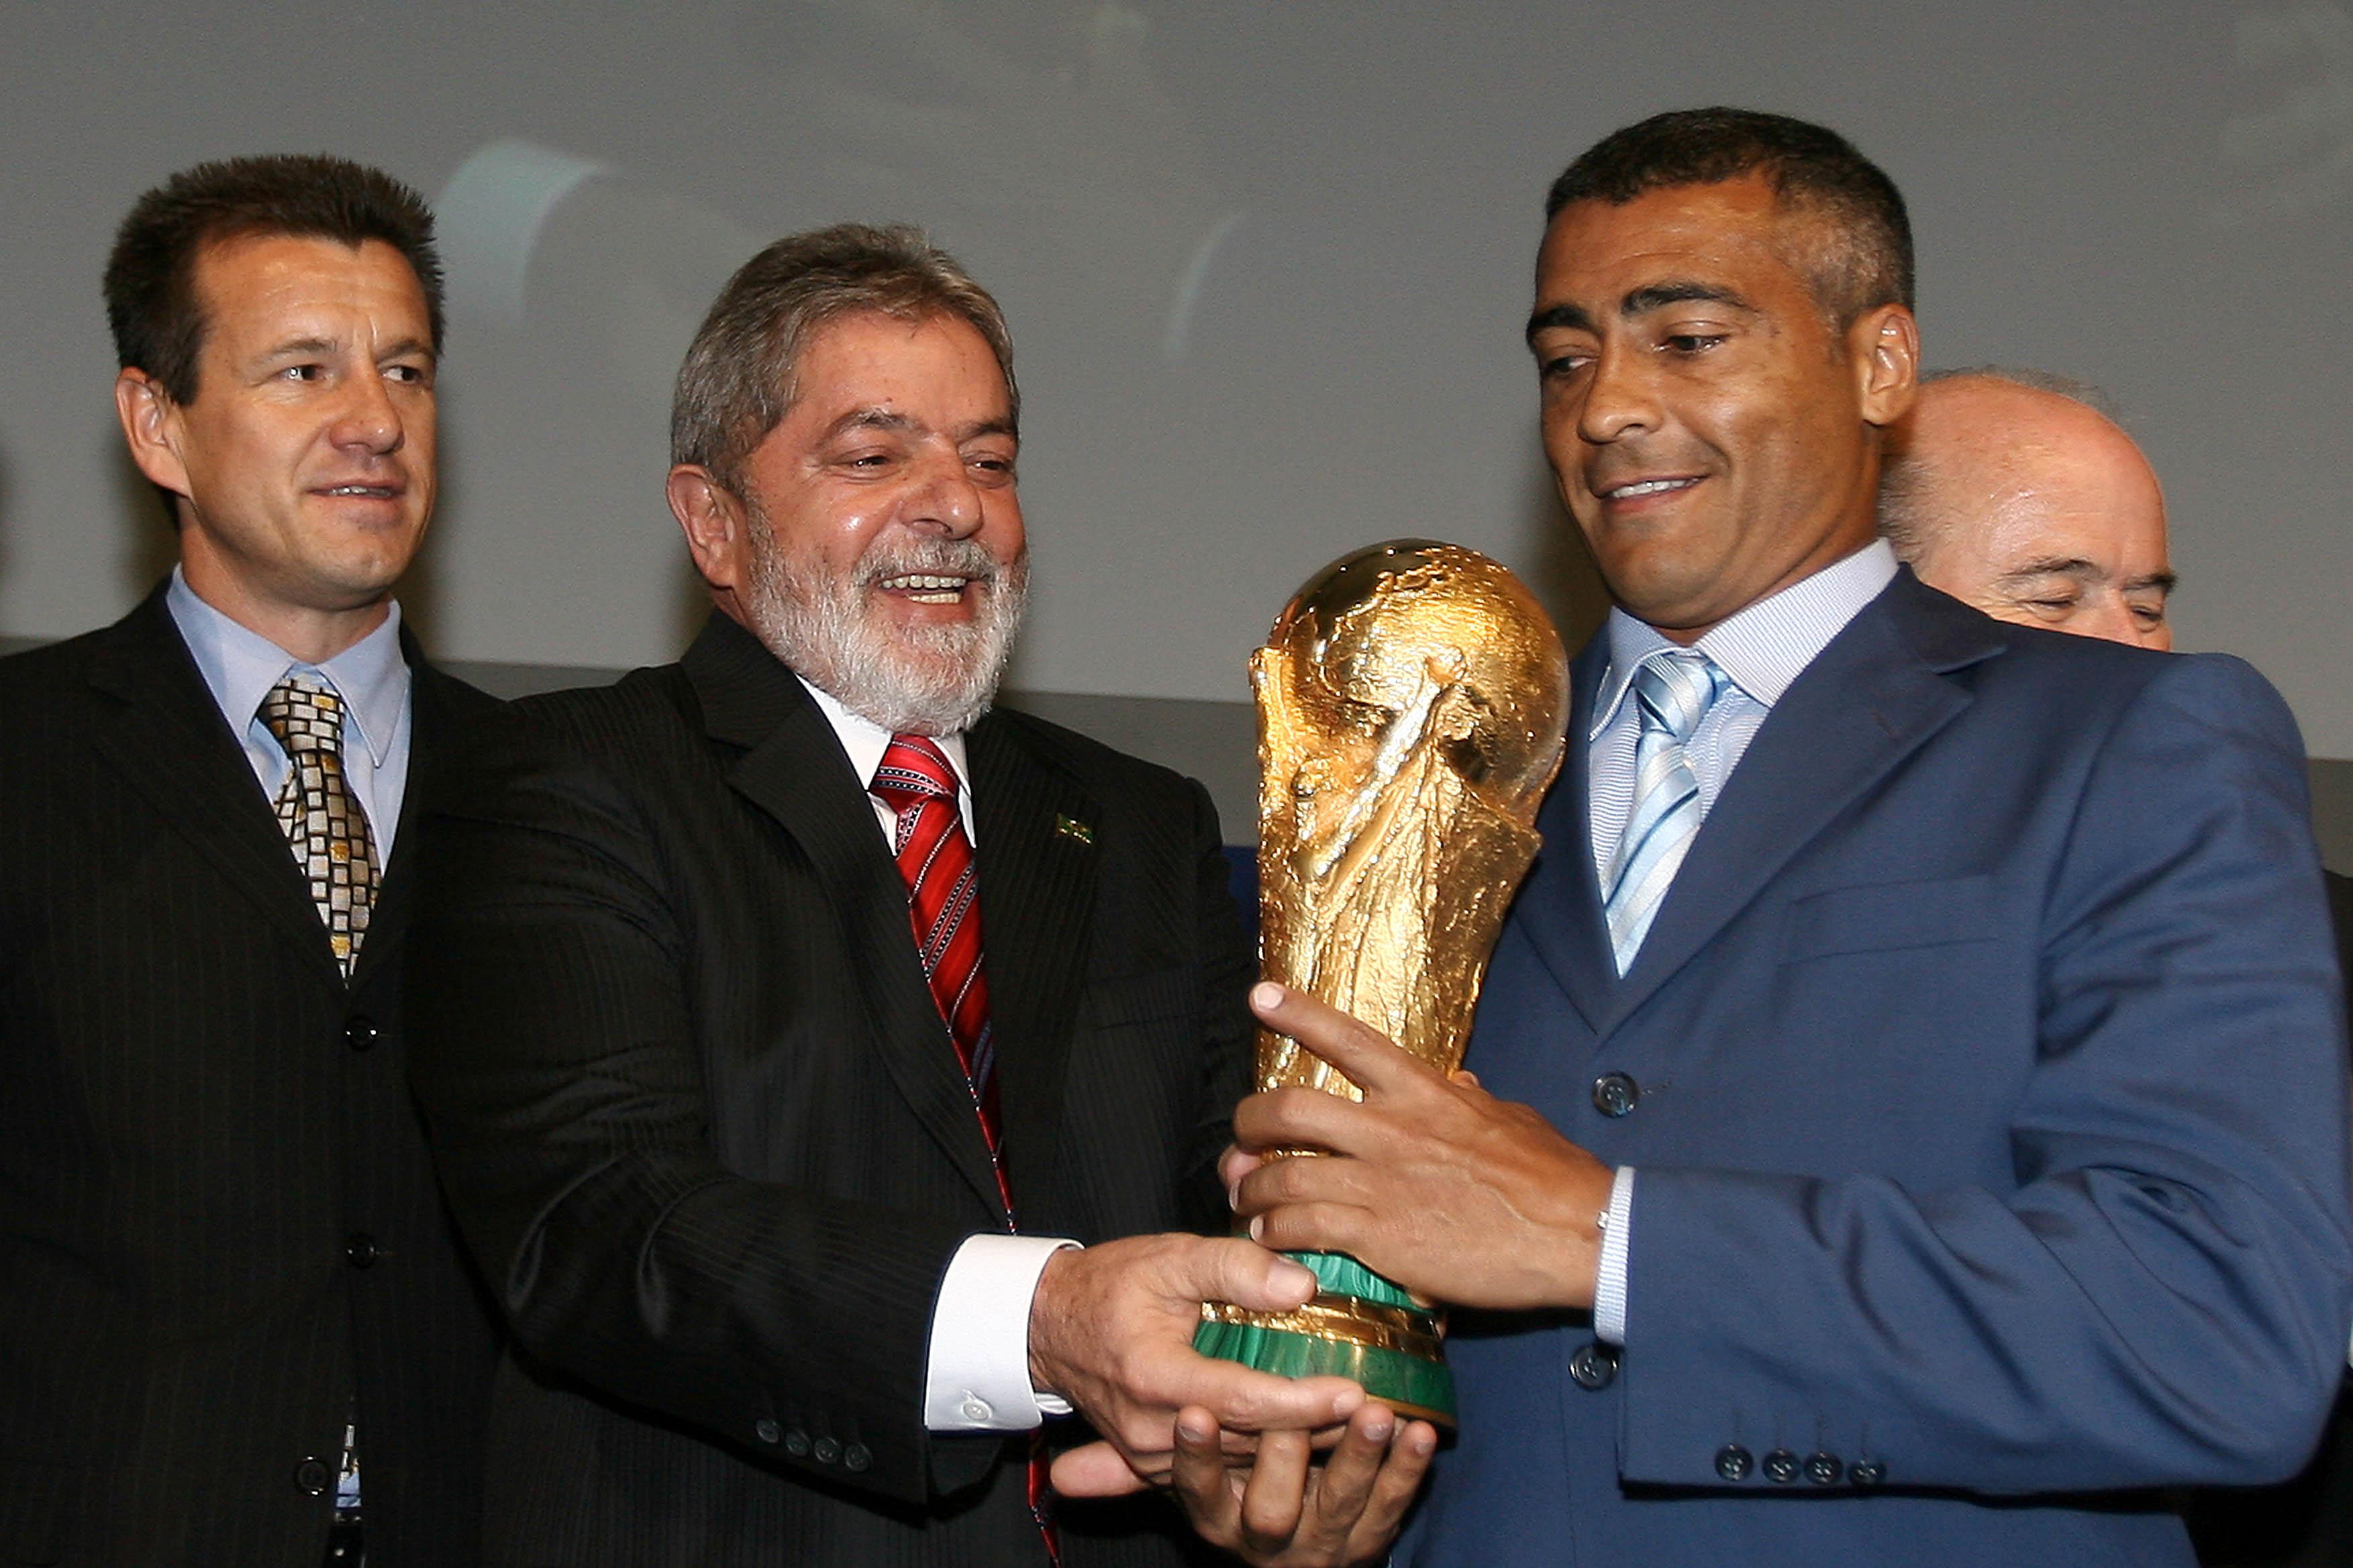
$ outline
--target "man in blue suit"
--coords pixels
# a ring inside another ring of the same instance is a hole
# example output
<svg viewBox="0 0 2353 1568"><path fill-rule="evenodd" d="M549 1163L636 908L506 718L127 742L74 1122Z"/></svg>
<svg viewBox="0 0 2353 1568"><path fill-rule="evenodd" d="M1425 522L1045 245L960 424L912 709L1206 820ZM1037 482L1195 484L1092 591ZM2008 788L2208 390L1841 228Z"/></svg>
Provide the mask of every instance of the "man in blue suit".
<svg viewBox="0 0 2353 1568"><path fill-rule="evenodd" d="M1619 606L1577 665L1570 756L1539 820L1546 843L1493 956L1464 1079L1448 1082L1313 1000L1261 986L1258 1010L1366 1087L1362 1106L1296 1089L1245 1101L1225 1174L1263 1242L1345 1249L1419 1292L1453 1302L1461 1430L1397 1558L1410 1564L2189 1563L2187 1536L2153 1489L2181 1482L2256 1482L2295 1471L2329 1408L2352 1310L2343 1024L2295 726L2272 689L2234 659L2169 656L1998 623L1915 582L1873 535L1882 434L1911 402L1918 354L1904 205L1885 176L1832 132L1771 115L1706 110L1658 117L1605 138L1555 184L1530 326L1549 461ZM1261 1163L1251 1151L1307 1143L1342 1157Z"/></svg>

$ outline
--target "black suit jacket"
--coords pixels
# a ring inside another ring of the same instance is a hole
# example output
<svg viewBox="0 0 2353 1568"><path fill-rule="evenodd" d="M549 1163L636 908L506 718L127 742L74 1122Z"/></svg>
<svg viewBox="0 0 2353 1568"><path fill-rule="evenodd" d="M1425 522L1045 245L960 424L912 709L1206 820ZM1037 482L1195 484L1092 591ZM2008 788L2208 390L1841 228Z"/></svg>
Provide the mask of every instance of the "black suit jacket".
<svg viewBox="0 0 2353 1568"><path fill-rule="evenodd" d="M502 1371L493 1421L490 1558L525 1564L1039 1563L1043 1552L1024 1506L1020 1440L929 1436L921 1421L928 1327L939 1277L964 1237L1003 1228L1002 1210L967 1094L913 950L905 894L866 795L825 718L789 671L733 622L716 616L680 665L634 673L615 687L526 700L477 738L480 775L426 823L427 890L412 945L417 1080L450 1194L528 1358ZM1084 1239L1220 1222L1212 1165L1249 1071L1248 955L1229 896L1212 809L1198 786L1037 720L999 712L969 732L980 899L1010 1182L1024 1230ZM1071 1563L1166 1561L1175 1514L1152 1502L1064 1512Z"/></svg>
<svg viewBox="0 0 2353 1568"><path fill-rule="evenodd" d="M312 1568L322 1559L348 1400L357 1394L370 1562L386 1567L471 1562L492 1327L438 1195L406 1080L398 987L404 916L414 890L406 827L396 847L355 973L347 985L269 805L157 593L115 626L0 661L0 1563ZM409 816L430 792L461 717L491 700L421 663L415 649Z"/></svg>

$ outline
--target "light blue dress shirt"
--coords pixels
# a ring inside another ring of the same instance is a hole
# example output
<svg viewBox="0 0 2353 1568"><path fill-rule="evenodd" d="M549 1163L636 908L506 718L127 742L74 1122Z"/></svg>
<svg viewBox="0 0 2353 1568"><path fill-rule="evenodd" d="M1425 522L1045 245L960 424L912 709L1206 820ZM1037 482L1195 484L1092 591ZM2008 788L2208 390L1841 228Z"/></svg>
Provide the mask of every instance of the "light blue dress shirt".
<svg viewBox="0 0 2353 1568"><path fill-rule="evenodd" d="M257 713L261 700L290 669L316 674L338 693L344 704L343 773L369 821L379 869L389 864L406 785L411 740L411 676L399 643L400 611L395 603L383 624L322 665L310 666L197 597L175 566L166 595L167 608L227 724L237 737L267 800L275 801L291 768L288 757Z"/></svg>
<svg viewBox="0 0 2353 1568"><path fill-rule="evenodd" d="M1701 721L1686 748L1704 821L1774 705L1820 653L1895 576L1898 563L1883 540L1871 545L1736 613L1690 645L1714 660L1731 682ZM1588 795L1592 855L1602 876L1631 812L1640 720L1636 705L1626 700L1635 668L1649 654L1680 646L1621 609L1612 608L1605 628L1609 653L1588 731ZM1594 1313L1596 1337L1615 1346L1626 1343L1628 1267L1635 1170L1630 1164L1617 1169L1603 1225Z"/></svg>

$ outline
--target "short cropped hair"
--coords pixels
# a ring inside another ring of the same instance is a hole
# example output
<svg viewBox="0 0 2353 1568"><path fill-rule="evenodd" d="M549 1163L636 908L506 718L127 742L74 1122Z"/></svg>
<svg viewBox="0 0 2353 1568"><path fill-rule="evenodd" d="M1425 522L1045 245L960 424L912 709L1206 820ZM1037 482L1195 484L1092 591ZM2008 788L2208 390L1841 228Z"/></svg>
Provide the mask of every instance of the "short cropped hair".
<svg viewBox="0 0 2353 1568"><path fill-rule="evenodd" d="M1662 113L1615 132L1581 154L1552 184L1545 208L1547 223L1567 205L1593 199L1619 206L1656 190L1761 175L1770 182L1784 207L1806 212L1823 220L1828 242L1811 267L1814 294L1826 315L1841 330L1864 311L1887 303L1915 304L1914 245L1905 203L1894 182L1838 133L1819 125L1768 112L1717 107Z"/></svg>
<svg viewBox="0 0 2353 1568"><path fill-rule="evenodd" d="M798 362L820 328L847 316L877 313L913 322L944 316L969 323L988 344L1005 377L1012 414L1018 425L1018 402L1010 335L996 300L951 258L912 226L848 223L779 239L751 259L724 286L689 347L676 382L670 423L672 465L700 465L731 492L742 495L744 461L793 406Z"/></svg>
<svg viewBox="0 0 2353 1568"><path fill-rule="evenodd" d="M239 238L280 236L332 240L354 247L372 239L390 245L405 258L426 296L434 348L438 353L443 333L443 283L429 207L413 188L378 170L332 155L247 156L195 165L139 196L118 230L103 279L107 312L120 366L145 371L174 403L188 404L198 395L198 366L207 323L195 288L196 259L206 247Z"/></svg>

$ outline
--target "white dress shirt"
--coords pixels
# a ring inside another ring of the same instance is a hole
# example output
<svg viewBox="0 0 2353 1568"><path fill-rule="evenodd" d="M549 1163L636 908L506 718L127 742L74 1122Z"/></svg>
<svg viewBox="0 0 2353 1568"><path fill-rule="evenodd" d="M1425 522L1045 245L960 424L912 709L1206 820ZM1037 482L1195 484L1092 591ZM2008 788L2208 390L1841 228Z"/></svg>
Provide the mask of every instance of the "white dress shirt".
<svg viewBox="0 0 2353 1568"><path fill-rule="evenodd" d="M1704 821L1773 706L1830 642L1895 575L1898 563L1883 540L1875 542L1738 612L1691 644L1721 668L1730 682L1698 724L1686 749ZM1631 812L1640 720L1636 705L1626 700L1635 668L1648 655L1680 646L1620 609L1612 608L1605 628L1609 653L1588 735L1590 849L1603 876ZM1635 1170L1629 1164L1616 1170L1603 1226L1594 1312L1595 1336L1614 1346L1626 1343L1628 1259L1631 1236Z"/></svg>
<svg viewBox="0 0 2353 1568"><path fill-rule="evenodd" d="M962 1243L943 1278L934 1310L927 1357L924 1414L927 1429L940 1432L1016 1431L1038 1426L1045 1415L1070 1413L1066 1400L1034 1388L1029 1376L1028 1334L1030 1306L1043 1265L1055 1251L1078 1245L1070 1239L979 1232ZM804 680L803 686L827 718L860 780L871 782L893 736L892 732L845 708L832 696ZM967 836L977 846L965 737L959 733L934 737L958 781L957 804ZM893 843L896 817L893 809L869 795L885 846Z"/></svg>

